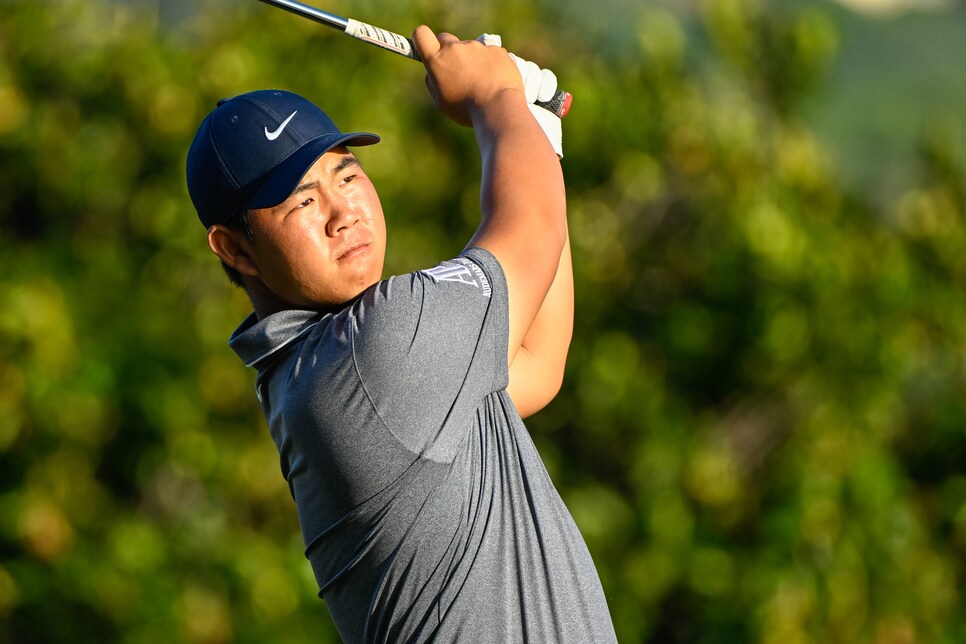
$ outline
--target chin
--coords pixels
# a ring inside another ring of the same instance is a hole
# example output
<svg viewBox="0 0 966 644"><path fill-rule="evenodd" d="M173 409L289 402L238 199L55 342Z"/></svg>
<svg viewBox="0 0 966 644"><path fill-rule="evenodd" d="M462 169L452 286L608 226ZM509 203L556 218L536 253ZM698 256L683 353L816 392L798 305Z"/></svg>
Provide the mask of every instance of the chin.
<svg viewBox="0 0 966 644"><path fill-rule="evenodd" d="M341 308L350 304L364 294L368 289L377 284L379 279L370 281L364 283L360 282L356 288L348 288L338 293L325 298L320 298L316 300L325 308Z"/></svg>

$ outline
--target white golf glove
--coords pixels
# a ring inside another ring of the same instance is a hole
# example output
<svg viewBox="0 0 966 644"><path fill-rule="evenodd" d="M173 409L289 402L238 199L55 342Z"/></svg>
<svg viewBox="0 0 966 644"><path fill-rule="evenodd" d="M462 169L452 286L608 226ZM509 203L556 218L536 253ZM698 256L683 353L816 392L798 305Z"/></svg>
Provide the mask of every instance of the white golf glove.
<svg viewBox="0 0 966 644"><path fill-rule="evenodd" d="M557 79L554 73L547 69L542 69L534 63L523 59L511 53L510 55L516 64L523 80L526 98L530 110L543 130L559 158L563 158L562 145L562 128L561 119L549 111L534 104L538 101L545 102L552 99L557 90ZM488 46L502 46L502 40L499 35L489 34L483 34L477 40Z"/></svg>

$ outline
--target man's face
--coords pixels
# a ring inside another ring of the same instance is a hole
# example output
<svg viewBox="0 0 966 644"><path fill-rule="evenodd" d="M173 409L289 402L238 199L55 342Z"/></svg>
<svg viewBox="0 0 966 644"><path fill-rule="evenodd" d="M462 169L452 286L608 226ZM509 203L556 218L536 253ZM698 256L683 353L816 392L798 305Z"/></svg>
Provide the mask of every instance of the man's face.
<svg viewBox="0 0 966 644"><path fill-rule="evenodd" d="M308 170L291 196L278 206L251 211L249 218L253 233L251 257L258 271L258 277L280 304L288 307L313 309L342 304L353 299L381 279L386 247L386 231L383 211L375 188L353 155L341 147L326 153Z"/></svg>

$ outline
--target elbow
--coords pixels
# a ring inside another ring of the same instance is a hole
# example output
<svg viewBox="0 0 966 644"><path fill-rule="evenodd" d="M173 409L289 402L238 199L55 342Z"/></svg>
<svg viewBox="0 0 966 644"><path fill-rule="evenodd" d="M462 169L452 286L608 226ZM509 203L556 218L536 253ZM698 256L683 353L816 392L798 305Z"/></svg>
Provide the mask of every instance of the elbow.
<svg viewBox="0 0 966 644"><path fill-rule="evenodd" d="M563 374L561 373L560 378L549 385L547 389L544 393L544 397L541 405L538 411L541 410L550 405L560 392L562 388L563 378Z"/></svg>
<svg viewBox="0 0 966 644"><path fill-rule="evenodd" d="M511 394L522 418L526 418L533 415L542 410L553 401L562 389L564 372L561 368L558 372L545 371L541 376L539 386L530 388L524 393L515 397Z"/></svg>
<svg viewBox="0 0 966 644"><path fill-rule="evenodd" d="M547 362L538 360L524 346L520 351L510 368L508 392L521 417L525 418L538 412L550 404L562 389L564 374L564 360Z"/></svg>
<svg viewBox="0 0 966 644"><path fill-rule="evenodd" d="M553 373L548 375L545 388L543 395L544 400L542 406L544 407L552 402L560 392L563 386L564 374L564 369L561 367Z"/></svg>
<svg viewBox="0 0 966 644"><path fill-rule="evenodd" d="M554 383L546 382L540 391L528 397L517 405L521 418L527 418L542 410L552 402L560 391L562 387L562 378Z"/></svg>

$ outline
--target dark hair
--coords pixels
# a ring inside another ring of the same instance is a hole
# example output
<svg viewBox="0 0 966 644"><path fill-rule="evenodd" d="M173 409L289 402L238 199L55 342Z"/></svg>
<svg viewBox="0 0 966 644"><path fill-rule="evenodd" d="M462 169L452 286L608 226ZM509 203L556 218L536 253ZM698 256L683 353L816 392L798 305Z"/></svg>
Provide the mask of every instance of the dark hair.
<svg viewBox="0 0 966 644"><path fill-rule="evenodd" d="M225 226L231 229L243 232L247 236L249 240L254 241L254 234L249 217L249 210L242 210L225 222ZM235 269L222 261L222 266L230 282L240 288L244 288L244 285L241 274Z"/></svg>

